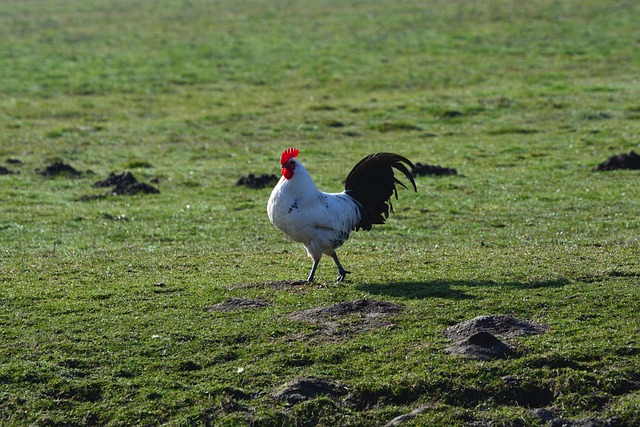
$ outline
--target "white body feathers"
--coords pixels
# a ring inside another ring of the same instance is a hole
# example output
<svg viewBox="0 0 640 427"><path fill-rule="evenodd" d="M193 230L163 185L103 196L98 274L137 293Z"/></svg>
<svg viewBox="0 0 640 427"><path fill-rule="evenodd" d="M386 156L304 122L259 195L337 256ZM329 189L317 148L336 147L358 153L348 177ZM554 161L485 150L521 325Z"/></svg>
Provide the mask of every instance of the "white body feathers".
<svg viewBox="0 0 640 427"><path fill-rule="evenodd" d="M283 175L273 190L268 201L267 210L269 218L273 225L288 235L291 239L304 245L310 258L318 262L323 254L332 256L335 250L344 243L361 219L360 207L357 201L344 192L338 193L326 193L318 190L309 174L301 163L296 160L291 160L295 163L294 176L290 179L286 179Z"/></svg>

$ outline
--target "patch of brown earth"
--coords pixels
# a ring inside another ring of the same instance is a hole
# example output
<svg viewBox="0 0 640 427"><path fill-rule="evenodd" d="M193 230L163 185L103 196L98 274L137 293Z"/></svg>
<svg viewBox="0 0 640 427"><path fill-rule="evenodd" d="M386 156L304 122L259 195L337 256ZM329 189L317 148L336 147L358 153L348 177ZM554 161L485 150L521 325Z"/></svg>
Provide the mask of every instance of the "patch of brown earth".
<svg viewBox="0 0 640 427"><path fill-rule="evenodd" d="M283 385L272 394L277 399L292 405L303 401L312 399L319 396L328 396L333 399L344 396L348 393L347 387L339 383L327 380L309 377L303 377L291 381Z"/></svg>
<svg viewBox="0 0 640 427"><path fill-rule="evenodd" d="M63 162L59 161L54 161L49 165L42 171L37 170L40 174L44 176L51 177L63 176L75 178L82 176L82 173L73 167Z"/></svg>
<svg viewBox="0 0 640 427"><path fill-rule="evenodd" d="M438 176L457 175L457 170L453 168L445 167L437 165L433 165L423 164L418 162L414 165L416 166L411 170L411 174L415 177L420 176L432 175L430 176Z"/></svg>
<svg viewBox="0 0 640 427"><path fill-rule="evenodd" d="M96 188L113 187L112 189L105 194L95 195L86 195L79 198L80 201L94 200L104 198L110 195L133 195L141 193L142 194L157 194L161 192L158 189L151 185L137 180L132 173L127 171L119 174L112 172L108 175L106 179L95 182L92 187Z"/></svg>
<svg viewBox="0 0 640 427"><path fill-rule="evenodd" d="M268 174L256 175L250 172L248 175L240 177L236 183L237 186L244 186L248 188L256 189L260 189L268 186L275 185L278 181L278 177L273 174Z"/></svg>
<svg viewBox="0 0 640 427"><path fill-rule="evenodd" d="M93 186L97 188L104 187L114 187L110 193L114 195L133 195L138 193L151 194L156 194L161 192L158 189L146 183L138 182L131 172L125 172L118 174L111 172L106 179L95 182Z"/></svg>
<svg viewBox="0 0 640 427"><path fill-rule="evenodd" d="M403 310L403 307L392 303L365 299L338 303L327 307L308 309L291 314L292 319L300 321L306 321L315 323L324 322L331 319L343 318L354 314L364 318L373 318L397 313Z"/></svg>
<svg viewBox="0 0 640 427"><path fill-rule="evenodd" d="M290 318L297 321L311 323L319 327L301 337L297 336L291 339L313 339L319 342L331 342L340 341L362 332L382 328L392 328L397 326L387 318L402 312L404 307L387 302L363 299L354 301L342 302L326 307L309 309L289 314Z"/></svg>
<svg viewBox="0 0 640 427"><path fill-rule="evenodd" d="M451 326L445 331L445 335L454 341L452 345L446 349L448 353L476 358L482 360L502 359L517 356L517 352L508 344L502 341L498 337L508 340L518 336L543 334L548 330L548 326L529 321L522 320L509 316L491 315L489 316L482 316Z"/></svg>
<svg viewBox="0 0 640 427"><path fill-rule="evenodd" d="M607 160L597 165L594 170L597 171L607 171L621 169L632 169L636 170L640 169L640 156L632 150L628 154L626 153L610 156Z"/></svg>

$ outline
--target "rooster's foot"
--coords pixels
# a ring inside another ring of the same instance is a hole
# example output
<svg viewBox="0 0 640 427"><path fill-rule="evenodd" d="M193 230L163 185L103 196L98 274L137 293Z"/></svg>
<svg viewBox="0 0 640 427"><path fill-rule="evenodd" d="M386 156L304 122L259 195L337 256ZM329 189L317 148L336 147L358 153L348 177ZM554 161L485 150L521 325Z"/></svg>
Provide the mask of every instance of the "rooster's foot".
<svg viewBox="0 0 640 427"><path fill-rule="evenodd" d="M337 278L337 282L339 283L343 281L345 279L346 275L352 273L349 271L347 271L343 269L342 269L340 270L339 271L339 275Z"/></svg>

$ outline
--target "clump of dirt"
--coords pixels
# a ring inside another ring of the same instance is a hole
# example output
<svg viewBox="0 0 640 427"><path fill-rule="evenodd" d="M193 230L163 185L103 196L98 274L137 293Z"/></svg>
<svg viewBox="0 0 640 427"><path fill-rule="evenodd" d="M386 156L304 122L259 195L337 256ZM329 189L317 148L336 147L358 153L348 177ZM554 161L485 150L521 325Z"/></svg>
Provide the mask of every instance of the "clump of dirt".
<svg viewBox="0 0 640 427"><path fill-rule="evenodd" d="M51 177L63 176L75 178L82 176L82 173L73 167L63 162L59 161L55 161L47 166L43 171L39 171L40 174L44 176Z"/></svg>
<svg viewBox="0 0 640 427"><path fill-rule="evenodd" d="M415 166L411 171L411 173L414 177L430 175L434 176L438 176L457 175L457 170L453 168L438 166L440 165L429 165L418 162Z"/></svg>
<svg viewBox="0 0 640 427"><path fill-rule="evenodd" d="M78 199L82 201L101 199L111 195L133 195L141 193L144 194L157 194L161 192L155 187L149 184L137 180L132 173L127 171L119 174L111 172L106 179L95 182L92 187L96 188L113 187L112 189L105 194L97 195L88 195L82 196Z"/></svg>
<svg viewBox="0 0 640 427"><path fill-rule="evenodd" d="M521 320L510 316L492 315L488 316L482 316L451 326L445 331L445 335L455 342L445 350L449 353L472 357L482 360L500 359L517 356L516 352L506 343L500 340L496 335L505 339L510 339L518 336L543 334L548 330L548 326L528 321Z"/></svg>
<svg viewBox="0 0 640 427"><path fill-rule="evenodd" d="M193 371L197 371L202 369L201 365L193 361L184 361L186 362L182 362L177 366L177 370L180 371L186 372Z"/></svg>
<svg viewBox="0 0 640 427"><path fill-rule="evenodd" d="M334 382L322 379L306 377L296 379L285 384L272 394L276 399L284 401L289 404L293 405L303 401L312 399L318 396L326 395L335 398L343 396L348 393L347 387L339 383Z"/></svg>
<svg viewBox="0 0 640 427"><path fill-rule="evenodd" d="M596 171L607 171L621 169L633 169L637 170L640 169L640 156L632 150L628 153L624 153L612 156L603 162L597 165L595 168Z"/></svg>
<svg viewBox="0 0 640 427"><path fill-rule="evenodd" d="M240 177L236 183L237 186L243 186L254 189L260 189L268 186L273 185L278 182L278 177L273 174L264 174L256 176L255 174L251 173L247 175Z"/></svg>
<svg viewBox="0 0 640 427"><path fill-rule="evenodd" d="M115 186L124 185L130 185L138 182L131 172L124 172L120 174L116 174L113 172L111 172L106 179L97 181L92 185L96 188Z"/></svg>
<svg viewBox="0 0 640 427"><path fill-rule="evenodd" d="M131 172L126 171L120 174L115 174L112 171L106 179L95 182L93 186L97 188L104 187L114 187L110 194L117 195L133 195L138 193L151 194L156 194L161 192L158 189L148 184L142 182L138 182Z"/></svg>
<svg viewBox="0 0 640 427"><path fill-rule="evenodd" d="M449 119L454 118L460 117L464 115L461 111L455 110L447 110L442 113L441 117Z"/></svg>
<svg viewBox="0 0 640 427"><path fill-rule="evenodd" d="M549 326L530 321L521 320L511 316L499 315L487 315L485 316L479 316L470 320L462 322L447 328L446 333L447 337L454 339L461 339L466 338L478 332L485 331L506 338L512 338L517 336L534 335L540 335L548 331Z"/></svg>
<svg viewBox="0 0 640 427"><path fill-rule="evenodd" d="M403 310L401 306L387 302L364 299L339 303L326 307L309 309L293 313L291 316L294 320L305 321L316 323L325 321L329 319L343 318L355 314L365 318L371 318L395 314Z"/></svg>
<svg viewBox="0 0 640 427"><path fill-rule="evenodd" d="M302 337L298 336L291 338L296 340L303 339L313 339L319 342L331 342L340 341L361 332L382 328L392 328L396 325L387 319L405 309L401 306L386 302L362 299L354 301L342 302L326 307L309 309L293 313L288 316L292 319L298 321L311 323L320 326Z"/></svg>
<svg viewBox="0 0 640 427"><path fill-rule="evenodd" d="M506 344L488 332L483 331L476 333L465 339L456 342L445 350L450 354L469 356L481 360L505 359L516 355L515 351Z"/></svg>
<svg viewBox="0 0 640 427"><path fill-rule="evenodd" d="M272 304L265 301L257 300L246 299L236 298L232 298L224 302L220 303L207 307L207 311L211 312L218 311L223 312L227 312L242 309L254 309L266 307Z"/></svg>
<svg viewBox="0 0 640 427"><path fill-rule="evenodd" d="M19 173L19 171L13 171L4 166L0 166L0 175L4 175L15 174ZM24 163L18 159L10 158L6 160L6 163L12 165L16 166L20 166Z"/></svg>

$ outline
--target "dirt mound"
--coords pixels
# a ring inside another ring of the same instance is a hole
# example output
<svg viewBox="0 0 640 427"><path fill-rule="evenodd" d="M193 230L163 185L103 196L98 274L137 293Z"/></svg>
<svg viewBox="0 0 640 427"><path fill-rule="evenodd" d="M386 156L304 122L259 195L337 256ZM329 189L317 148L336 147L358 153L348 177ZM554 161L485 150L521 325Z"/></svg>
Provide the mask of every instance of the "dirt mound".
<svg viewBox="0 0 640 427"><path fill-rule="evenodd" d="M92 187L96 188L113 187L113 189L105 194L97 195L86 195L79 198L80 201L94 200L104 198L110 195L133 195L141 193L144 194L157 194L161 192L158 189L149 184L138 181L131 172L125 172L118 174L111 172L106 179L95 182Z"/></svg>
<svg viewBox="0 0 640 427"><path fill-rule="evenodd" d="M97 188L104 187L114 187L110 193L114 195L133 195L138 193L151 194L156 194L161 192L158 189L146 183L138 182L131 172L125 172L118 174L111 172L106 179L95 182L93 186Z"/></svg>
<svg viewBox="0 0 640 427"><path fill-rule="evenodd" d="M111 172L106 179L97 181L92 185L97 188L123 185L130 185L138 182L131 172L124 172L120 174L116 174L113 172Z"/></svg>
<svg viewBox="0 0 640 427"><path fill-rule="evenodd" d="M594 170L599 171L607 171L621 169L633 169L637 170L640 169L640 156L632 150L628 154L624 153L612 156L603 162L597 165Z"/></svg>
<svg viewBox="0 0 640 427"><path fill-rule="evenodd" d="M294 313L290 316L295 320L304 321L315 323L324 321L329 319L342 318L356 314L362 317L366 317L370 318L398 313L404 309L401 306L387 302L363 299L359 300L338 303L324 308L314 308Z"/></svg>
<svg viewBox="0 0 640 427"><path fill-rule="evenodd" d="M306 400L312 399L318 396L326 395L332 398L340 397L347 394L348 390L344 385L327 380L307 377L303 377L292 381L285 384L273 394L276 399L284 401L292 405Z"/></svg>
<svg viewBox="0 0 640 427"><path fill-rule="evenodd" d="M48 166L42 171L38 171L41 175L49 177L64 176L73 178L82 176L82 173L73 167L67 164L60 161L55 161Z"/></svg>
<svg viewBox="0 0 640 427"><path fill-rule="evenodd" d="M431 175L436 176L457 175L457 170L453 168L438 166L440 165L430 165L424 164L417 162L415 166L411 171L411 173L414 177L421 176Z"/></svg>
<svg viewBox="0 0 640 427"><path fill-rule="evenodd" d="M290 337L292 341L307 340L312 339L316 342L335 342L350 338L358 333L383 328L392 328L396 326L387 318L402 311L404 307L392 303L362 299L360 300L339 303L326 307L309 309L293 313L289 315L291 319L316 325L315 329Z"/></svg>
<svg viewBox="0 0 640 427"><path fill-rule="evenodd" d="M445 333L448 338L455 339L465 339L478 332L488 332L504 338L512 338L517 336L532 335L539 335L548 331L549 327L535 322L522 320L510 316L498 315L489 315L485 316L479 316L470 320L459 323L448 328Z"/></svg>
<svg viewBox="0 0 640 427"><path fill-rule="evenodd" d="M517 356L516 352L506 343L500 340L496 335L504 339L510 339L517 336L543 334L548 330L548 326L528 321L521 320L510 316L492 315L490 316L482 316L451 326L445 331L445 335L455 342L445 350L450 354L463 355L483 360L500 359Z"/></svg>
<svg viewBox="0 0 640 427"><path fill-rule="evenodd" d="M490 333L485 331L478 332L465 339L458 341L445 350L450 354L467 356L483 360L503 359L516 356L516 352L503 342Z"/></svg>
<svg viewBox="0 0 640 427"><path fill-rule="evenodd" d="M263 174L257 176L251 173L250 174L240 177L236 183L237 186L243 186L254 189L259 189L276 184L278 180L277 176L273 174Z"/></svg>
<svg viewBox="0 0 640 427"><path fill-rule="evenodd" d="M232 298L224 302L212 305L207 308L207 311L211 312L216 311L225 312L237 310L242 309L255 309L269 306L271 304L265 301L246 299L236 298Z"/></svg>
<svg viewBox="0 0 640 427"><path fill-rule="evenodd" d="M15 174L21 173L18 171L13 171L3 166L0 166L0 175L4 175ZM21 160L13 158L8 158L6 161L7 164L15 166L22 166L23 162Z"/></svg>

